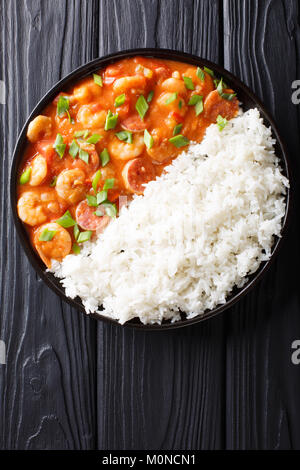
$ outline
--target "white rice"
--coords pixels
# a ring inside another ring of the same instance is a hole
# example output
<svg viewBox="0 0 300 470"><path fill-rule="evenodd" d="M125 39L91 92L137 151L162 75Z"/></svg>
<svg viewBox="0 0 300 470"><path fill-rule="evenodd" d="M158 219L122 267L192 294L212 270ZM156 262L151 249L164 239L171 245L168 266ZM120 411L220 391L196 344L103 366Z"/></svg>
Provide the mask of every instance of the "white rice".
<svg viewBox="0 0 300 470"><path fill-rule="evenodd" d="M273 148L274 142L271 136L271 130L264 126L257 109L252 109L230 121L221 132L216 124L209 127L201 144L191 144L167 169L166 173L147 185L144 196L136 196L128 208L123 208L118 218L113 221L95 243L86 243L80 255L69 255L60 263L53 261L52 270L61 280L68 297L81 297L87 312L97 312L102 304L105 309L100 314L116 319L122 323L138 316L143 323L159 323L164 319L179 320L179 309L187 314L188 319L226 302L226 298L234 286L241 287L247 280L247 275L257 270L261 262L269 259L275 235L280 236L281 222L285 212L284 196L288 181L282 174Z"/></svg>

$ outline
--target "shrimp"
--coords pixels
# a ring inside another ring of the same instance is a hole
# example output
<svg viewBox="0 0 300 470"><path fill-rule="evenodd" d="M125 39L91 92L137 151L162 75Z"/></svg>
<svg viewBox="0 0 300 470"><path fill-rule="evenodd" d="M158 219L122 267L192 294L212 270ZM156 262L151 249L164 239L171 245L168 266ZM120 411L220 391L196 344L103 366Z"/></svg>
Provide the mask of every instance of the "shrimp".
<svg viewBox="0 0 300 470"><path fill-rule="evenodd" d="M44 223L47 219L50 214L56 213L60 210L60 206L56 199L56 195L54 190L45 191L41 193L40 191L36 190L30 190L23 193L20 197L17 204L18 215L23 222L31 226L38 225Z"/></svg>
<svg viewBox="0 0 300 470"><path fill-rule="evenodd" d="M124 93L125 92L130 91L133 93L143 93L146 85L146 80L145 76L141 75L137 75L133 76L128 76L120 78L117 79L113 84L113 90L118 94Z"/></svg>
<svg viewBox="0 0 300 470"><path fill-rule="evenodd" d="M77 114L77 120L78 120L82 123L84 127L93 129L96 128L103 128L105 123L106 117L106 111L102 110L95 112L92 110L90 105L84 105L79 108L79 110Z"/></svg>
<svg viewBox="0 0 300 470"><path fill-rule="evenodd" d="M75 101L79 103L85 103L92 100L92 99L97 98L102 95L102 87L98 85L93 81L95 80L89 80L89 81L82 84L81 85L74 88L73 93L71 99L72 102Z"/></svg>
<svg viewBox="0 0 300 470"><path fill-rule="evenodd" d="M35 231L33 240L35 247L44 263L50 268L51 266L51 260L54 259L60 261L66 256L70 253L72 244L71 236L67 230L58 224L54 222L48 223L42 225ZM41 241L40 238L44 230L51 231L53 236L51 240L47 241Z"/></svg>
<svg viewBox="0 0 300 470"><path fill-rule="evenodd" d="M30 142L34 143L38 141L42 135L44 137L49 137L51 136L52 128L52 123L51 118L48 117L43 115L39 115L34 119L29 124L27 132L27 136Z"/></svg>
<svg viewBox="0 0 300 470"><path fill-rule="evenodd" d="M162 92L164 93L160 94L158 98L155 106L159 108L160 114L164 113L169 113L170 111L174 112L180 116L184 116L187 110L187 107L184 100L179 96L174 97L174 94L170 92Z"/></svg>
<svg viewBox="0 0 300 470"><path fill-rule="evenodd" d="M135 134L133 137L133 142L132 144L121 141L115 136L108 145L109 152L112 157L118 160L129 160L138 157L143 151L145 146L144 139L143 135L139 134Z"/></svg>
<svg viewBox="0 0 300 470"><path fill-rule="evenodd" d="M44 180L46 178L48 169L47 166L47 162L46 158L39 154L32 160L31 167L31 174L29 184L32 186L37 186L41 184Z"/></svg>
<svg viewBox="0 0 300 470"><path fill-rule="evenodd" d="M186 95L187 91L187 90L185 86L184 81L178 78L172 78L174 77L166 79L162 82L161 86L163 90L173 93L176 92L182 95Z"/></svg>
<svg viewBox="0 0 300 470"><path fill-rule="evenodd" d="M55 189L58 195L63 199L69 203L73 204L79 201L84 198L86 190L85 183L85 179L86 177L84 171L77 168L69 170L63 170L58 176L56 183Z"/></svg>
<svg viewBox="0 0 300 470"><path fill-rule="evenodd" d="M203 71L205 79L202 81L197 75L197 69L195 68L188 68L184 74L183 75L192 79L195 89L195 93L200 95L204 97L205 98L214 88L213 80L212 79L210 75Z"/></svg>

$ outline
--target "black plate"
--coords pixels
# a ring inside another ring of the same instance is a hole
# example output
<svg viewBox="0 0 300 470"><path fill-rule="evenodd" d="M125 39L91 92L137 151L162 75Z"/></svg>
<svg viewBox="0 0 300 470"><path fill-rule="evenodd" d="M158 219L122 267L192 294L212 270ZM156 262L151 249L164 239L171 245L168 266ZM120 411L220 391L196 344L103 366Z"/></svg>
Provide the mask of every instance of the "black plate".
<svg viewBox="0 0 300 470"><path fill-rule="evenodd" d="M266 125L271 126L273 135L276 140L276 154L280 159L283 172L290 180L289 164L286 150L275 124L263 105L247 86L225 69L207 60L186 53L165 49L135 49L116 53L92 61L78 68L60 81L41 99L28 118L19 136L14 152L11 170L10 186L11 202L14 221L19 238L29 260L39 275L54 292L78 310L85 311L80 299L71 299L66 296L64 289L57 278L46 270L45 266L31 246L27 233L17 214L17 184L18 168L22 160L23 152L26 142L26 132L29 122L44 110L47 104L53 100L60 91L68 89L79 80L112 63L123 58L136 56L136 55L181 61L189 64L209 67L219 76L224 78L225 82L233 88L242 104L244 111L257 106ZM239 289L235 288L225 304L189 320L183 319L172 324L168 321L158 325L144 325L137 319L126 322L126 326L149 330L158 330L183 327L203 321L213 317L230 307L245 295L257 282L267 270L278 251L286 232L288 217L290 210L290 201L291 189L288 189L286 197L286 212L283 223L282 237L276 239L272 251L272 256L267 262L263 262L255 273L249 277L249 280L243 288ZM109 319L99 314L93 314L92 317L97 319L111 322L120 325L117 321Z"/></svg>

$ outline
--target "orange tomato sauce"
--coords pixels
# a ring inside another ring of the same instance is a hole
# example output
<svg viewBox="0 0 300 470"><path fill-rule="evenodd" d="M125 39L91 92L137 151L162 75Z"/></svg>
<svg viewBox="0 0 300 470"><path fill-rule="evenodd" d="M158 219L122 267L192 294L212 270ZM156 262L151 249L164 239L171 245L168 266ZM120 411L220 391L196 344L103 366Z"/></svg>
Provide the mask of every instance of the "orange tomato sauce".
<svg viewBox="0 0 300 470"><path fill-rule="evenodd" d="M92 76L81 80L73 87L61 93L44 110L41 118L33 121L28 128L28 143L25 150L23 164L20 169L20 177L30 167L30 177L18 186L18 212L27 229L33 246L47 265L51 266L51 258L60 260L70 252L72 243L74 252L79 245L74 226L54 230L56 221L68 210L80 231L102 232L111 219L103 205L102 216L96 215L97 207L90 205L86 198L104 190L105 180L113 180L113 187L107 190L106 204L112 203L118 212L119 196L126 196L130 199L134 193L142 194L146 183L160 175L166 166L185 148L189 141L201 142L207 126L216 122L218 115L229 120L238 113L238 101L231 90L223 89L224 95L217 90L214 78L208 72L186 63L141 57L135 57L119 61L96 73L102 82ZM136 109L137 101L142 95L145 99L148 107L142 117ZM104 130L109 111L117 116L115 128ZM58 104L60 96L65 97L68 104L68 110L58 115ZM44 225L52 230L52 240L39 240ZM58 154L55 144L58 133L61 137L64 149L63 156ZM175 133L185 139L178 148L172 141ZM93 179L100 169L101 175L95 192L92 186ZM78 151L76 157L69 155L70 147L74 141ZM102 166L103 150L109 155L109 162ZM98 142L88 143L88 139L96 134ZM122 131L127 131L119 137L129 139L129 143L115 135ZM76 133L84 131L85 135L76 137ZM116 107L116 97L122 103Z"/></svg>

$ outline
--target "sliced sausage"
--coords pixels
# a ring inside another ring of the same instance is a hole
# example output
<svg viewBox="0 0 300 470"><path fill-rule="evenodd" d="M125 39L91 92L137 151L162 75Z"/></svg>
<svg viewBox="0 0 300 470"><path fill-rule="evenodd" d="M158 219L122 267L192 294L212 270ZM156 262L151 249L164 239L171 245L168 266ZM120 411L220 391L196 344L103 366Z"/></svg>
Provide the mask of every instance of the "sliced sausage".
<svg viewBox="0 0 300 470"><path fill-rule="evenodd" d="M147 123L141 120L139 116L137 115L132 115L124 120L121 124L121 127L126 130L133 132L143 132L147 127Z"/></svg>
<svg viewBox="0 0 300 470"><path fill-rule="evenodd" d="M109 216L105 215L105 209L101 206L97 207L98 208L89 206L86 199L78 204L75 215L76 216L76 220L78 224L82 229L87 230L97 231L97 234L101 233L109 223L111 219ZM95 215L95 211L101 211L104 215L99 217L100 216Z"/></svg>
<svg viewBox="0 0 300 470"><path fill-rule="evenodd" d="M227 100L221 97L217 90L213 90L215 91L210 92L204 102L204 116L213 122L216 121L218 114L227 119L230 119L236 116L238 112L238 102L237 98L233 98L233 100ZM229 94L234 92L228 89L223 92Z"/></svg>
<svg viewBox="0 0 300 470"><path fill-rule="evenodd" d="M127 162L122 171L122 176L126 187L130 192L138 194L143 194L145 188L144 185L155 178L155 172L153 164L145 158L137 158Z"/></svg>

